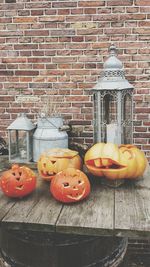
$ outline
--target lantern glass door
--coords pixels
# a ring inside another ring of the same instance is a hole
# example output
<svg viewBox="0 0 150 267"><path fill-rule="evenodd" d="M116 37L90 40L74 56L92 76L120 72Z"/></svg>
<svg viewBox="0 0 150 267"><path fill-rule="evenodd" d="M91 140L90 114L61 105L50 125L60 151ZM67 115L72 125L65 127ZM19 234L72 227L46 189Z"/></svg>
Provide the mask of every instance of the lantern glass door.
<svg viewBox="0 0 150 267"><path fill-rule="evenodd" d="M10 161L17 162L21 162L28 161L29 155L30 152L28 151L29 143L29 133L26 131L11 130L10 132L9 130L10 148L9 147L10 155Z"/></svg>
<svg viewBox="0 0 150 267"><path fill-rule="evenodd" d="M127 93L124 96L123 104L124 102L122 114L123 114L123 128L124 142L125 144L129 144L132 143L132 105L133 107L132 102L132 98L131 94Z"/></svg>

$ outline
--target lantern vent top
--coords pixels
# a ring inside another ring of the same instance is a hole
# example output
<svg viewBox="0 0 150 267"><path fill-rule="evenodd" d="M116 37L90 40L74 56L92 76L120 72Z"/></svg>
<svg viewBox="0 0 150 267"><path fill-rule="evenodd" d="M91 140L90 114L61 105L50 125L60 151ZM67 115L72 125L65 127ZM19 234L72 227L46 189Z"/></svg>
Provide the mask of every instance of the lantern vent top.
<svg viewBox="0 0 150 267"><path fill-rule="evenodd" d="M19 130L30 131L34 129L35 127L35 126L27 117L25 113L20 113L16 119L9 125L7 129L10 130Z"/></svg>
<svg viewBox="0 0 150 267"><path fill-rule="evenodd" d="M117 50L115 45L113 44L112 44L109 49L109 53L110 53L109 57L104 64L104 69L123 69L123 65L121 61L117 58Z"/></svg>
<svg viewBox="0 0 150 267"><path fill-rule="evenodd" d="M129 83L125 77L123 66L122 62L117 58L117 50L115 45L113 44L112 43L109 49L109 56L107 60L105 61L103 70L99 79L93 90L120 90L129 89L133 90L133 86Z"/></svg>

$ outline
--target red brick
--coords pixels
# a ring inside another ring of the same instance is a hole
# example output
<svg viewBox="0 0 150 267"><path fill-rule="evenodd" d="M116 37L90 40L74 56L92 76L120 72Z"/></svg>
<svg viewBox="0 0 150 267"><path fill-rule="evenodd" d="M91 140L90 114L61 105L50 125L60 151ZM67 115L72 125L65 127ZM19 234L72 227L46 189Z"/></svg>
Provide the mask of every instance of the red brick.
<svg viewBox="0 0 150 267"><path fill-rule="evenodd" d="M134 4L134 0L109 0L107 3L108 6L132 6Z"/></svg>
<svg viewBox="0 0 150 267"><path fill-rule="evenodd" d="M84 11L85 14L96 14L96 10L97 12L96 8L85 8Z"/></svg>
<svg viewBox="0 0 150 267"><path fill-rule="evenodd" d="M150 6L150 4L148 0L135 0L135 5L140 6Z"/></svg>
<svg viewBox="0 0 150 267"><path fill-rule="evenodd" d="M13 23L33 23L37 22L37 18L35 17L16 17L14 18L13 19Z"/></svg>
<svg viewBox="0 0 150 267"><path fill-rule="evenodd" d="M77 1L69 2L71 1L65 1L67 2L63 1L64 2L58 1L60 2L54 2L52 3L52 7L57 8L58 8L71 7L69 8L77 7Z"/></svg>
<svg viewBox="0 0 150 267"><path fill-rule="evenodd" d="M35 76L39 75L39 71L35 71L31 70L33 71L25 70L20 71L22 70L18 71L20 70L16 71L15 70L15 75L18 76Z"/></svg>
<svg viewBox="0 0 150 267"><path fill-rule="evenodd" d="M31 16L40 16L44 14L44 10L31 10Z"/></svg>
<svg viewBox="0 0 150 267"><path fill-rule="evenodd" d="M0 70L0 76L10 76L14 75L14 72L12 71L4 70Z"/></svg>
<svg viewBox="0 0 150 267"><path fill-rule="evenodd" d="M48 21L55 22L62 22L66 19L65 18L64 16L42 16L44 17L40 17L39 20L41 22L50 22Z"/></svg>
<svg viewBox="0 0 150 267"><path fill-rule="evenodd" d="M79 1L78 6L81 7L96 7L105 6L105 1Z"/></svg>
<svg viewBox="0 0 150 267"><path fill-rule="evenodd" d="M47 30L28 30L30 31L25 31L25 36L48 36L49 35L49 31Z"/></svg>

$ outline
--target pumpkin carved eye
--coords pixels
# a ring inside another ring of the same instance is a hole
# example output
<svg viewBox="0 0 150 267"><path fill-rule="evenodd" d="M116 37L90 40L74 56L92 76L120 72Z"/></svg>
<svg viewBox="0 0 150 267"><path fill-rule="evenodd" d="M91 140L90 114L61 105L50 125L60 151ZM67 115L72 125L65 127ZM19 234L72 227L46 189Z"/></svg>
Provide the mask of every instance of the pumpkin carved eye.
<svg viewBox="0 0 150 267"><path fill-rule="evenodd" d="M69 183L67 182L65 182L63 183L64 187L68 187L69 185Z"/></svg>

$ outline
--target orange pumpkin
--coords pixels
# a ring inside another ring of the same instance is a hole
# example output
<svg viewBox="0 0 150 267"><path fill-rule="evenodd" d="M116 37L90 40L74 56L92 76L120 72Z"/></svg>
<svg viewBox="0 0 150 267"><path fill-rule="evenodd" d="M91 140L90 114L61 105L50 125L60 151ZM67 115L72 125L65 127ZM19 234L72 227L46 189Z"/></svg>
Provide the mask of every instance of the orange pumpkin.
<svg viewBox="0 0 150 267"><path fill-rule="evenodd" d="M98 143L94 145L86 152L85 157L84 159L85 163L85 164L90 173L94 174L93 175L101 177L101 176L105 177L109 179L122 179L129 178L134 179L142 175L146 167L146 163L147 161L145 156L143 152L139 150L136 146L130 145L122 145L119 147L118 145L110 143Z"/></svg>
<svg viewBox="0 0 150 267"><path fill-rule="evenodd" d="M52 180L50 186L50 191L55 199L61 202L67 203L76 202L81 200L85 198L89 195L90 191L90 183L87 176L81 171L77 169L73 168L68 168L58 173Z"/></svg>
<svg viewBox="0 0 150 267"><path fill-rule="evenodd" d="M72 150L68 149L58 148L54 148L44 152L40 157L38 161L38 171L40 176L45 180L49 181L59 172L69 167L73 167L79 169L81 169L82 165L82 161L77 151Z"/></svg>
<svg viewBox="0 0 150 267"><path fill-rule="evenodd" d="M36 185L36 176L34 172L29 168L25 166L20 166L16 164L14 164L11 169L4 172L3 173L0 179L0 185L2 190L6 196L11 197L18 198L23 197L29 194L35 189Z"/></svg>

